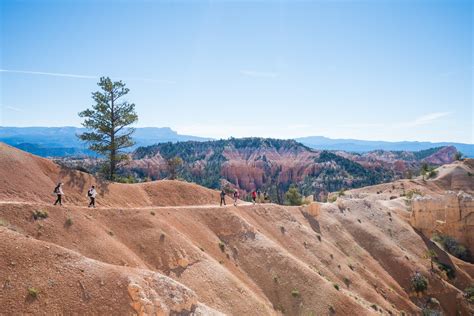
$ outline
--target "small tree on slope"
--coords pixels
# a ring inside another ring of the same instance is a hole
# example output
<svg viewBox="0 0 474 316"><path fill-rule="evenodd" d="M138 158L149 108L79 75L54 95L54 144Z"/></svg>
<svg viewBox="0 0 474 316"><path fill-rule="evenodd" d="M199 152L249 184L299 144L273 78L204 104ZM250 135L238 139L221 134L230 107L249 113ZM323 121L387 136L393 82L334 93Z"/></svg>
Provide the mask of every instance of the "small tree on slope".
<svg viewBox="0 0 474 316"><path fill-rule="evenodd" d="M177 177L179 167L183 164L183 160L179 157L176 156L167 160L167 164L169 175L169 179L171 180L175 180Z"/></svg>
<svg viewBox="0 0 474 316"><path fill-rule="evenodd" d="M292 185L286 193L285 196L286 202L290 205L301 205L303 201L302 202L302 197L298 190L295 186Z"/></svg>
<svg viewBox="0 0 474 316"><path fill-rule="evenodd" d="M128 127L137 121L138 117L135 111L135 104L118 100L129 92L129 90L122 81L114 82L108 77L101 77L98 86L102 89L92 93L92 97L95 102L91 109L80 112L79 116L85 119L82 125L91 131L89 131L77 136L82 140L89 144L89 149L107 157L107 162L106 177L110 180L114 180L117 164L126 158L122 151L123 149L131 147L134 143L131 137L135 129Z"/></svg>

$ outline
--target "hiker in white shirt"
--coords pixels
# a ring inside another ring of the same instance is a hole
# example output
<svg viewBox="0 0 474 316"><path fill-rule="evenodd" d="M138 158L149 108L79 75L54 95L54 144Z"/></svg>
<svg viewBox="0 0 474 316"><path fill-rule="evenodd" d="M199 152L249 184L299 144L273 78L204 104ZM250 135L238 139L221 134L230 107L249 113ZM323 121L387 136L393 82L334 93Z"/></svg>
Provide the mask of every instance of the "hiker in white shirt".
<svg viewBox="0 0 474 316"><path fill-rule="evenodd" d="M57 198L54 204L55 205L57 205L59 203L60 206L62 206L62 197L64 194L63 190L62 189L63 183L60 182L55 188L53 192L53 194L56 194L57 196Z"/></svg>
<svg viewBox="0 0 474 316"><path fill-rule="evenodd" d="M90 199L90 202L88 207L94 207L95 209L95 200L97 193L93 184L90 189L88 191L87 195Z"/></svg>

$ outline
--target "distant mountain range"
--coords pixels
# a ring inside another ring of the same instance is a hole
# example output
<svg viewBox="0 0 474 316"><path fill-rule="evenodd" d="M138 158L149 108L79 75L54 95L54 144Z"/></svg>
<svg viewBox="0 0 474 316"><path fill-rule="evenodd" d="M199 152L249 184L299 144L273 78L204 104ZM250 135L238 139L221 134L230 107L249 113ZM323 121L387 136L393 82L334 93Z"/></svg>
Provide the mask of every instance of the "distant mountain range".
<svg viewBox="0 0 474 316"><path fill-rule="evenodd" d="M84 128L70 127L0 127L0 141L34 154L45 157L62 157L84 155L93 156L97 156L97 154L88 150L86 145L75 136L86 131ZM147 146L159 143L186 141L200 141L211 140L207 138L185 135L181 135L167 127L160 128L150 127L145 128L137 128L134 137L136 144L132 149L142 146Z"/></svg>
<svg viewBox="0 0 474 316"><path fill-rule="evenodd" d="M88 150L86 145L75 136L85 131L85 128L69 127L0 127L0 141L37 155L47 157L62 157L84 155L96 156L96 154ZM349 152L363 153L376 150L397 151L418 151L436 147L454 146L458 150L468 157L474 157L474 144L468 144L449 142L441 142L437 143L427 142L413 142L409 141L399 142L371 141L348 139L333 139L320 136L312 136L294 139L311 148L319 150L337 150ZM137 144L132 150L141 146L148 146L160 143L190 141L202 141L213 140L210 138L199 137L188 135L182 135L168 127L157 128L155 127L137 128L134 137Z"/></svg>
<svg viewBox="0 0 474 316"><path fill-rule="evenodd" d="M406 141L398 142L376 141L371 141L351 139L333 139L321 136L308 136L310 137L297 138L295 140L311 148L319 150L338 150L361 153L377 150L396 151L418 151L438 147L454 146L459 151L468 157L474 157L474 144L470 144L450 142L428 142Z"/></svg>

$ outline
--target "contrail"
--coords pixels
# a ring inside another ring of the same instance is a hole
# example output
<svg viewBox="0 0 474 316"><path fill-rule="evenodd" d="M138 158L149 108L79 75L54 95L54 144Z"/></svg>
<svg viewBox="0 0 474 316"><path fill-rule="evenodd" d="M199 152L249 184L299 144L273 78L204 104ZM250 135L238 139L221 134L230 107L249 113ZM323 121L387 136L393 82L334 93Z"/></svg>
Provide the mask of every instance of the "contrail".
<svg viewBox="0 0 474 316"><path fill-rule="evenodd" d="M16 70L0 69L0 72L15 73L27 74L40 75L54 76L61 77L77 78L86 79L94 79L99 78L99 76L81 75L74 74L56 73L44 72L32 71Z"/></svg>
<svg viewBox="0 0 474 316"><path fill-rule="evenodd" d="M60 77L74 78L85 79L97 79L102 77L97 75L86 75L74 74L60 73L44 72L34 71L20 70L0 69L0 72L11 73L27 74L36 75L42 75ZM122 80L139 81L158 83L173 84L177 82L168 80L161 80L146 78L126 77Z"/></svg>

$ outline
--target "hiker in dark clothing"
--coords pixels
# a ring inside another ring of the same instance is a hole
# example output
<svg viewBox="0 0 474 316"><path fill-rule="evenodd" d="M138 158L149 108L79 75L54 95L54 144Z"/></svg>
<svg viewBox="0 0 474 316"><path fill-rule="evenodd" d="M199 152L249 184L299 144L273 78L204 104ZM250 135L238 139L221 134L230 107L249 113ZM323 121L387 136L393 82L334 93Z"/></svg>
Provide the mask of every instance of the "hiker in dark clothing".
<svg viewBox="0 0 474 316"><path fill-rule="evenodd" d="M57 205L59 203L60 206L62 206L62 195L64 195L64 193L62 189L62 185L64 185L60 182L55 188L53 192L53 193L57 195L57 198L54 204L55 205Z"/></svg>
<svg viewBox="0 0 474 316"><path fill-rule="evenodd" d="M226 205L225 198L226 193L225 192L223 189L220 194L220 206L222 206L222 204Z"/></svg>
<svg viewBox="0 0 474 316"><path fill-rule="evenodd" d="M261 203L261 191L259 190L257 190L257 199L258 203Z"/></svg>
<svg viewBox="0 0 474 316"><path fill-rule="evenodd" d="M87 194L90 200L90 202L88 207L91 207L95 208L95 200L97 193L93 184L90 189L89 189Z"/></svg>
<svg viewBox="0 0 474 316"><path fill-rule="evenodd" d="M237 206L238 198L239 200L240 195L237 189L236 192L235 190L233 195L234 199L234 206Z"/></svg>

